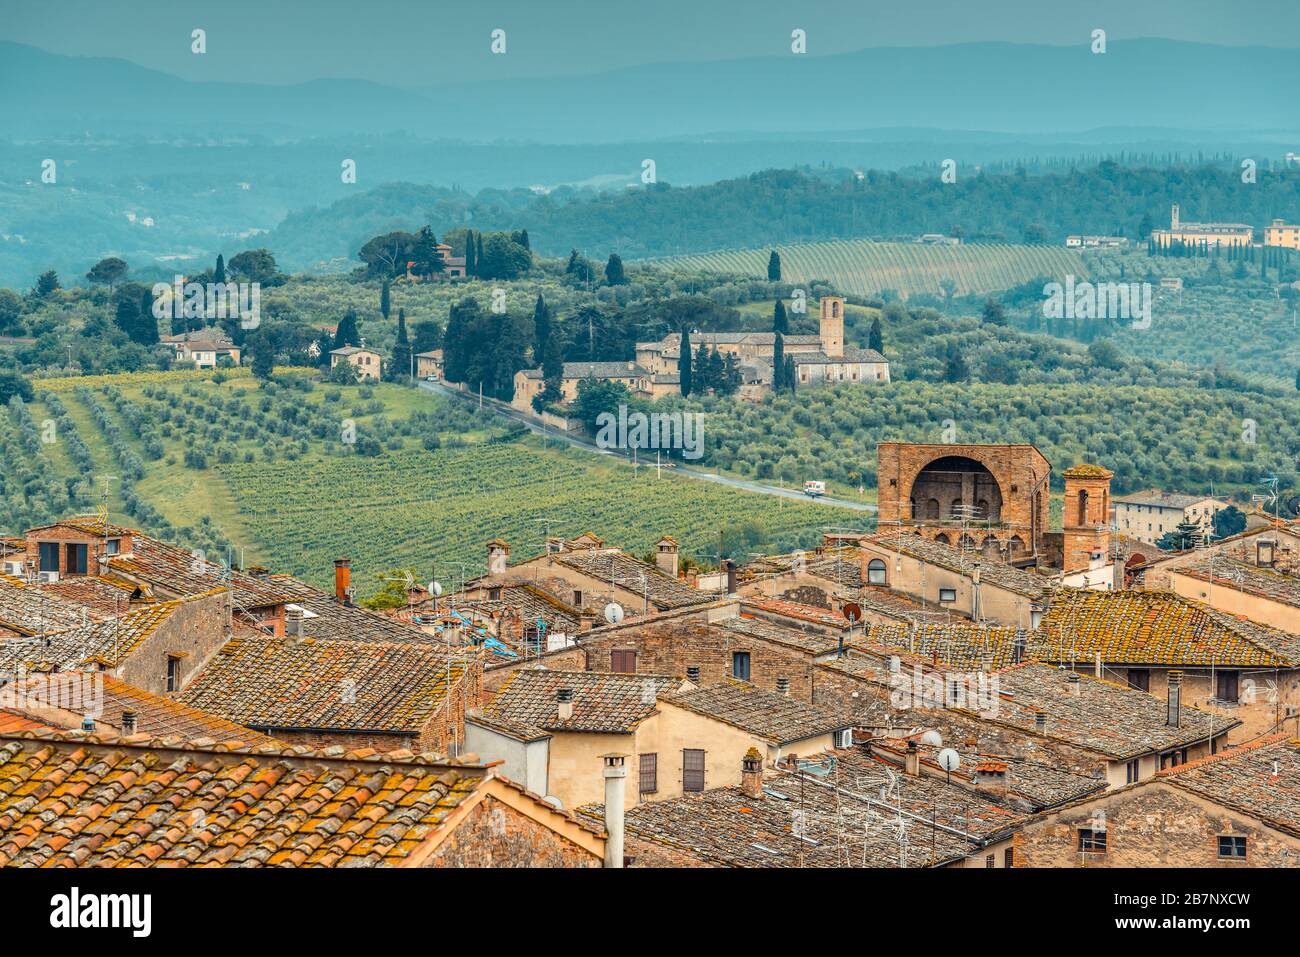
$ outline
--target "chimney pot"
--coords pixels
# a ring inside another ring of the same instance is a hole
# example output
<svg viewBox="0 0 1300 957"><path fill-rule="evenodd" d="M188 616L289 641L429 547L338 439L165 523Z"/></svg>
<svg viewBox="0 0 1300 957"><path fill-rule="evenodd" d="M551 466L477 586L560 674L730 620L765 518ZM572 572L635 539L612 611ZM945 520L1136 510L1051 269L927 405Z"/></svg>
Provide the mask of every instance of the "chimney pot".
<svg viewBox="0 0 1300 957"><path fill-rule="evenodd" d="M121 727L123 736L130 736L136 734L137 730L137 715L135 711L128 710L123 712Z"/></svg>
<svg viewBox="0 0 1300 957"><path fill-rule="evenodd" d="M790 690L790 679L787 677L778 677L776 680L776 691L780 694L787 696L789 696Z"/></svg>
<svg viewBox="0 0 1300 957"><path fill-rule="evenodd" d="M907 746L905 758L905 774L916 777L920 775L920 752L916 740L909 740Z"/></svg>
<svg viewBox="0 0 1300 957"><path fill-rule="evenodd" d="M558 719L562 721L568 720L572 717L573 711L573 691L569 688L560 688L557 692L557 703Z"/></svg>
<svg viewBox="0 0 1300 957"><path fill-rule="evenodd" d="M1035 715L1035 730L1039 733L1046 733L1047 727L1048 715L1046 711L1038 711Z"/></svg>
<svg viewBox="0 0 1300 957"><path fill-rule="evenodd" d="M350 603L349 597L350 589L350 558L339 558L334 560L335 572L335 598L338 603L346 605Z"/></svg>
<svg viewBox="0 0 1300 957"><path fill-rule="evenodd" d="M699 684L701 674L699 666L689 666L686 670L687 679L693 683Z"/></svg>
<svg viewBox="0 0 1300 957"><path fill-rule="evenodd" d="M603 771L605 790L605 824L607 835L604 864L605 868L623 868L625 781L626 776L625 755L612 753L601 756L604 763Z"/></svg>
<svg viewBox="0 0 1300 957"><path fill-rule="evenodd" d="M756 748L751 746L742 759L741 788L743 793L748 797L754 800L762 800L762 757Z"/></svg>
<svg viewBox="0 0 1300 957"><path fill-rule="evenodd" d="M1071 694L1078 697L1081 693L1081 680L1078 673L1072 672L1067 675L1067 683Z"/></svg>
<svg viewBox="0 0 1300 957"><path fill-rule="evenodd" d="M96 729L96 724L93 716L88 713L84 715L81 726L81 730L84 732L94 732Z"/></svg>
<svg viewBox="0 0 1300 957"><path fill-rule="evenodd" d="M300 640L303 636L303 609L290 607L286 609L285 614L287 635L291 638Z"/></svg>

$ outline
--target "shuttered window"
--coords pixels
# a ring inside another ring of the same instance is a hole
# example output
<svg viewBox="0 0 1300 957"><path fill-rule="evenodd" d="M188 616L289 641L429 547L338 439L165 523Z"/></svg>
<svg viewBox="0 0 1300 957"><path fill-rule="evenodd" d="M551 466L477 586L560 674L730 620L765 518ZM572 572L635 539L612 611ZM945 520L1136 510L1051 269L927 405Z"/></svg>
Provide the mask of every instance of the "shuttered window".
<svg viewBox="0 0 1300 957"><path fill-rule="evenodd" d="M613 650L611 653L611 671L617 673L636 673L636 651L632 650Z"/></svg>
<svg viewBox="0 0 1300 957"><path fill-rule="evenodd" d="M705 787L705 751L700 749L683 749L683 790L687 792L702 792Z"/></svg>
<svg viewBox="0 0 1300 957"><path fill-rule="evenodd" d="M657 792L657 753L644 753L639 756L639 792L645 795Z"/></svg>

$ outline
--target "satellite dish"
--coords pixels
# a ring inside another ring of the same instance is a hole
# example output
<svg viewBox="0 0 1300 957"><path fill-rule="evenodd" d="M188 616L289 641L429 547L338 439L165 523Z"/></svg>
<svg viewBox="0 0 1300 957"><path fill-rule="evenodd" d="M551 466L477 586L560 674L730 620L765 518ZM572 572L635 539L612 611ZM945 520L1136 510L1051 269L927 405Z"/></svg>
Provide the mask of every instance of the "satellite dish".
<svg viewBox="0 0 1300 957"><path fill-rule="evenodd" d="M936 730L928 730L920 737L920 742L925 745L934 747L938 747L942 745L942 735Z"/></svg>
<svg viewBox="0 0 1300 957"><path fill-rule="evenodd" d="M607 622L612 625L616 625L622 621L624 617L624 610L618 603L612 602L604 607L604 616Z"/></svg>
<svg viewBox="0 0 1300 957"><path fill-rule="evenodd" d="M850 602L843 605L843 615L851 624L856 622L862 618L862 608L856 603Z"/></svg>
<svg viewBox="0 0 1300 957"><path fill-rule="evenodd" d="M441 584L436 581L431 581L428 586L428 592L435 597L440 597L443 591Z"/></svg>
<svg viewBox="0 0 1300 957"><path fill-rule="evenodd" d="M949 773L957 770L960 765L960 757L954 749L948 748L941 750L938 756L938 761L941 768Z"/></svg>

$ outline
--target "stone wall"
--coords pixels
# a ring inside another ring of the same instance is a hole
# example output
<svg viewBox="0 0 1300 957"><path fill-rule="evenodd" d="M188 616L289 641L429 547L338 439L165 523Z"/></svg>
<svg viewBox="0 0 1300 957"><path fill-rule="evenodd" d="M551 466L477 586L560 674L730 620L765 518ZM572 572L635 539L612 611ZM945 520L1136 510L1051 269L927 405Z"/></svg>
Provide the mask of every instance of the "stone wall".
<svg viewBox="0 0 1300 957"><path fill-rule="evenodd" d="M540 868L599 867L604 865L598 856L490 795L476 805L430 858L425 866L457 868Z"/></svg>

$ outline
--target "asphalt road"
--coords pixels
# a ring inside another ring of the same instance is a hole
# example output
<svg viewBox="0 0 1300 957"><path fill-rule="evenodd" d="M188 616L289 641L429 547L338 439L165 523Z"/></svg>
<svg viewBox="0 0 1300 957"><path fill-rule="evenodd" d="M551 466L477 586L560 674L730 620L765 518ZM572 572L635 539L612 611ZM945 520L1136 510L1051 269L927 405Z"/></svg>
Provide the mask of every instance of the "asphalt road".
<svg viewBox="0 0 1300 957"><path fill-rule="evenodd" d="M571 446L594 454L621 459L631 464L633 460L632 455L615 450L598 448L592 441L566 433L546 428L531 417L502 404L484 398L484 405L491 407L493 411L526 426L532 432L550 439L563 441ZM720 475L676 461L671 467L672 471L701 480L752 492L801 501L808 500L801 490L776 486ZM474 404L478 403L478 395L450 388L439 382L419 381L419 387L434 393ZM877 509L876 505L830 496L821 496L818 501L826 504L857 511L875 513ZM654 459L637 458L638 463L644 467L654 468Z"/></svg>

